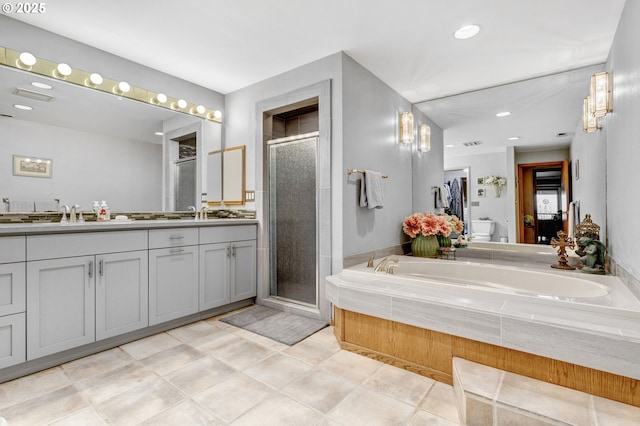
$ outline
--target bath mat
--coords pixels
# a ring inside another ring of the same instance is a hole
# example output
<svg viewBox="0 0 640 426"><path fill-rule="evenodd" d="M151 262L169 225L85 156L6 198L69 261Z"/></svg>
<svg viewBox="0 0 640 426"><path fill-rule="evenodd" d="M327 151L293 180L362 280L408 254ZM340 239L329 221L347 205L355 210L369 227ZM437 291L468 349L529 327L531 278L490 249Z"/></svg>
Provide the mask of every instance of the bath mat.
<svg viewBox="0 0 640 426"><path fill-rule="evenodd" d="M329 325L321 320L307 318L297 315L284 312L264 306L257 305L252 308L227 317L221 318L220 321L239 327L290 346L299 342L314 333Z"/></svg>

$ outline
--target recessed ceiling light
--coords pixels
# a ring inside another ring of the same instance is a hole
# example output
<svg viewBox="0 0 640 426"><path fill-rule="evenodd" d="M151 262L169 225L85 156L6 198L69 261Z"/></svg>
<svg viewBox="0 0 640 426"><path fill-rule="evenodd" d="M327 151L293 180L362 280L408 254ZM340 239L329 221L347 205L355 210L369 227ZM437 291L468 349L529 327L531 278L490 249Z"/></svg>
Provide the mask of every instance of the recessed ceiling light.
<svg viewBox="0 0 640 426"><path fill-rule="evenodd" d="M159 136L163 136L163 132L157 131L159 132L155 132L155 135Z"/></svg>
<svg viewBox="0 0 640 426"><path fill-rule="evenodd" d="M52 86L45 83L39 82L32 82L31 84L36 87L43 89L50 90L54 88Z"/></svg>
<svg viewBox="0 0 640 426"><path fill-rule="evenodd" d="M519 136L515 136L513 137L508 137L507 139L511 141L519 140L520 138Z"/></svg>
<svg viewBox="0 0 640 426"><path fill-rule="evenodd" d="M455 146L452 144L448 144L444 146L447 148L452 148Z"/></svg>
<svg viewBox="0 0 640 426"><path fill-rule="evenodd" d="M14 107L18 109L25 110L29 111L33 109L32 107L26 105L18 104L14 104Z"/></svg>
<svg viewBox="0 0 640 426"><path fill-rule="evenodd" d="M511 112L507 111L502 111L504 112L500 112L496 114L496 117L505 117L511 115Z"/></svg>
<svg viewBox="0 0 640 426"><path fill-rule="evenodd" d="M471 25L466 25L461 27L457 30L455 31L454 36L457 39L468 39L477 35L480 30L480 26L473 24L469 24Z"/></svg>

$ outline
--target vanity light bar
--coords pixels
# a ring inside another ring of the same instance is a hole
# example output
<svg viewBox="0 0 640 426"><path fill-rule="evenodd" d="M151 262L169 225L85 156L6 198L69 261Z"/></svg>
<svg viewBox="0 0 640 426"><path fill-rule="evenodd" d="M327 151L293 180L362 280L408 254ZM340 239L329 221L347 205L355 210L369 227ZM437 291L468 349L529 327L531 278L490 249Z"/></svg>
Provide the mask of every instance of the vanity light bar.
<svg viewBox="0 0 640 426"><path fill-rule="evenodd" d="M211 109L176 98L157 93L127 84L120 81L113 80L102 76L102 81L98 83L97 79L91 80L93 73L71 68L65 64L61 64L34 57L36 62L27 69L20 59L21 52L0 46L0 64L25 71L64 81L99 91L142 102L220 123L222 115L220 111ZM162 99L167 99L163 102L158 102L158 96ZM129 91L122 90L128 86Z"/></svg>

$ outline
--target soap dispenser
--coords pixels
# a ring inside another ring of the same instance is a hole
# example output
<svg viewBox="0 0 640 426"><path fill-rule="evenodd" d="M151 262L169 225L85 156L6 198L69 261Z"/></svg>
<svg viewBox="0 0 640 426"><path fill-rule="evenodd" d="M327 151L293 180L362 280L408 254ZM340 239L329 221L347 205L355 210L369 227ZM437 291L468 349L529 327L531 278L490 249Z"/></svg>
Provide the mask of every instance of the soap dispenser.
<svg viewBox="0 0 640 426"><path fill-rule="evenodd" d="M105 200L103 200L100 206L98 214L98 221L108 221L110 218L109 210Z"/></svg>
<svg viewBox="0 0 640 426"><path fill-rule="evenodd" d="M92 210L96 215L98 215L100 210L100 206L98 202L99 201L93 201Z"/></svg>

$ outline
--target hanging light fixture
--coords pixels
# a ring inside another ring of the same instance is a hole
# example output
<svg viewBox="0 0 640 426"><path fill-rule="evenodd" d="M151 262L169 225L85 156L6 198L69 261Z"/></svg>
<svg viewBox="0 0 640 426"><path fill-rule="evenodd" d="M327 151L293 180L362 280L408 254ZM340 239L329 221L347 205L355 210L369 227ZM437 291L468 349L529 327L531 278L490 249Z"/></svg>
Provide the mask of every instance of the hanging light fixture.
<svg viewBox="0 0 640 426"><path fill-rule="evenodd" d="M584 99L583 104L583 131L587 133L592 133L599 129L597 123L597 119L591 110L591 101L589 96Z"/></svg>
<svg viewBox="0 0 640 426"><path fill-rule="evenodd" d="M607 72L603 72L592 75L591 79L590 94L590 110L596 118L601 117L612 111L612 95L610 78L610 74Z"/></svg>
<svg viewBox="0 0 640 426"><path fill-rule="evenodd" d="M427 124L422 124L420 127L420 151L424 152L428 152L429 151L431 147L430 140L431 131L430 126L426 125Z"/></svg>
<svg viewBox="0 0 640 426"><path fill-rule="evenodd" d="M403 112L400 116L400 141L403 143L412 143L414 140L414 123L413 114L409 112Z"/></svg>

